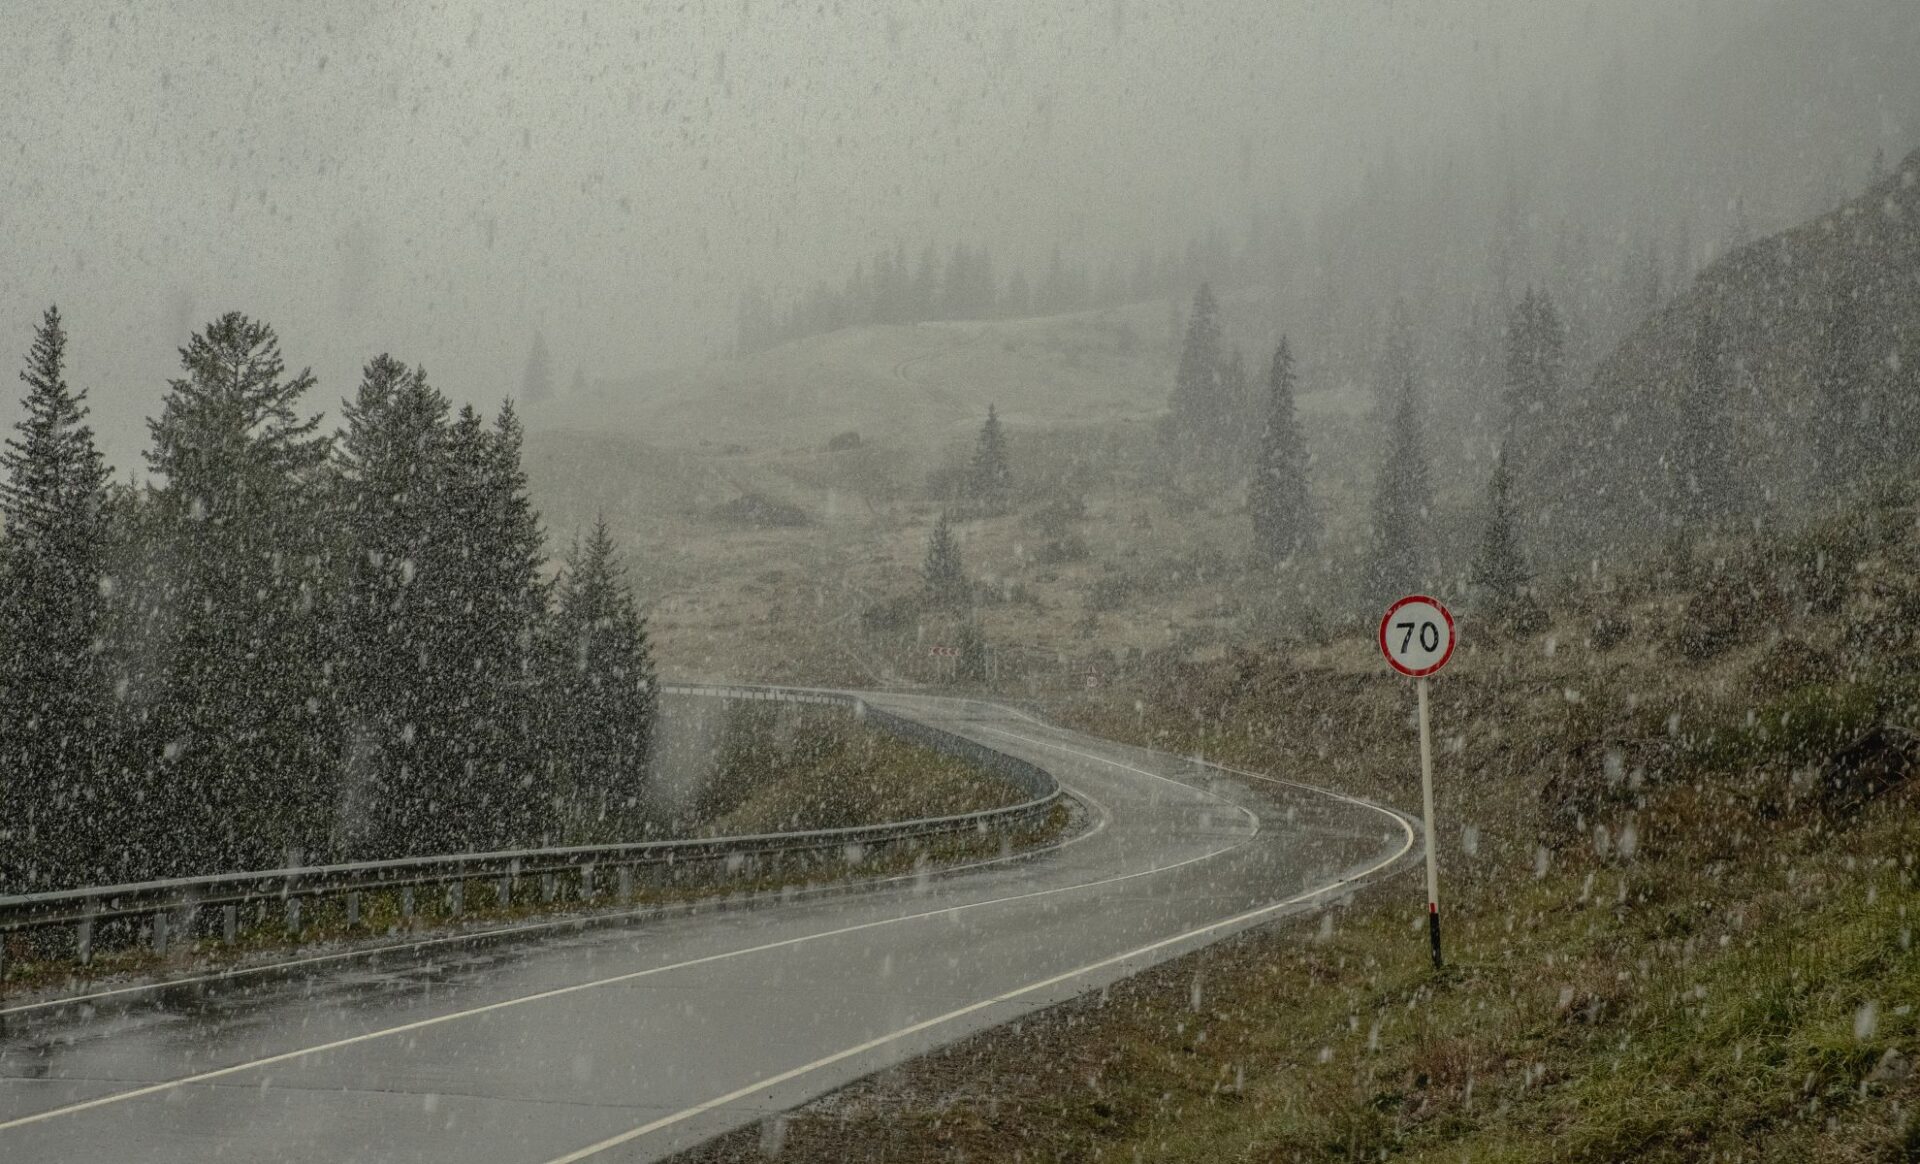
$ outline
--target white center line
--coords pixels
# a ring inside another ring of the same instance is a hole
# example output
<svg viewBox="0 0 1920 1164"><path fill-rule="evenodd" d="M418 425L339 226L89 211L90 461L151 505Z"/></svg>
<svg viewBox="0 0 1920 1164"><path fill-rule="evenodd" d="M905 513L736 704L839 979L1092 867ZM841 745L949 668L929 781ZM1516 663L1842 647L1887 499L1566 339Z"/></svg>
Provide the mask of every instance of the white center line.
<svg viewBox="0 0 1920 1164"><path fill-rule="evenodd" d="M876 920L724 952L553 989L358 1034L42 1111L0 1122L0 1132L92 1110L309 1056L515 1007L675 971L893 925L1134 880L1177 870L1227 853L1252 842L1258 831L1257 817L1255 831L1232 843L1174 863L1099 879ZM1114 766L1147 775L1154 775L1122 762L1093 757Z"/></svg>

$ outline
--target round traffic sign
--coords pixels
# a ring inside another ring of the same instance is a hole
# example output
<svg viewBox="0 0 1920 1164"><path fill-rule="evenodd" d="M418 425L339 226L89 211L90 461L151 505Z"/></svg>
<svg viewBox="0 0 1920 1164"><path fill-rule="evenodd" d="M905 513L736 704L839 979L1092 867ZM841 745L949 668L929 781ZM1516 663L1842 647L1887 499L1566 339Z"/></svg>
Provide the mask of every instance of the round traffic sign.
<svg viewBox="0 0 1920 1164"><path fill-rule="evenodd" d="M1380 623L1379 640L1382 653L1395 670L1409 677L1424 677L1437 672L1449 661L1457 640L1455 625L1450 612L1438 600L1422 595L1413 595L1399 600L1390 607Z"/></svg>

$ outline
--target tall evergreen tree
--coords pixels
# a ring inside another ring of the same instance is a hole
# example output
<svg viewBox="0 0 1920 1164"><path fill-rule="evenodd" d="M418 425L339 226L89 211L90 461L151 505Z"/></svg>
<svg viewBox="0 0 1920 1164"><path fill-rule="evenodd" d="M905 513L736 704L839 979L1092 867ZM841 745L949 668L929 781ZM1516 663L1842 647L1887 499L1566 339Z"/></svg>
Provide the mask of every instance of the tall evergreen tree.
<svg viewBox="0 0 1920 1164"><path fill-rule="evenodd" d="M510 401L504 403L491 430L471 407L464 408L451 426L449 448L452 471L445 528L456 563L457 589L468 598L457 614L458 662L472 693L465 703L465 785L446 809L454 844L464 848L535 842L551 835L553 763L538 752L541 735L538 656L550 589L541 574L544 541L520 459L523 432Z"/></svg>
<svg viewBox="0 0 1920 1164"><path fill-rule="evenodd" d="M1249 486L1248 509L1252 520L1255 556L1270 564L1288 560L1310 543L1316 531L1308 479L1309 455L1295 406L1296 373L1288 340L1283 338L1273 358L1268 377L1268 400L1260 447Z"/></svg>
<svg viewBox="0 0 1920 1164"><path fill-rule="evenodd" d="M1489 484L1486 520L1479 549L1473 565L1472 581L1490 609L1496 613L1513 611L1531 578L1520 546L1512 498L1513 477L1509 465L1507 447L1502 444Z"/></svg>
<svg viewBox="0 0 1920 1164"><path fill-rule="evenodd" d="M980 431L967 480L967 495L987 513L996 514L1004 512L1011 501L1011 472L1003 429L994 407L990 403L989 414Z"/></svg>
<svg viewBox="0 0 1920 1164"><path fill-rule="evenodd" d="M536 331L523 373L521 399L532 404L552 399L554 393L554 387L551 357L543 334Z"/></svg>
<svg viewBox="0 0 1920 1164"><path fill-rule="evenodd" d="M927 553L922 572L924 592L928 600L935 605L950 606L964 606L970 597L971 587L966 575L959 548L947 514L942 511L930 535Z"/></svg>
<svg viewBox="0 0 1920 1164"><path fill-rule="evenodd" d="M576 545L560 582L553 645L552 677L545 693L550 703L548 743L559 765L555 778L560 832L568 841L607 840L638 835L648 805L646 780L654 733L657 694L655 673L644 621L625 582L625 573L603 518L598 520L584 545Z"/></svg>
<svg viewBox="0 0 1920 1164"><path fill-rule="evenodd" d="M1222 336L1217 303L1209 285L1203 283L1198 289L1187 325L1164 435L1182 460L1193 460L1212 444L1230 424L1230 414L1224 406Z"/></svg>
<svg viewBox="0 0 1920 1164"><path fill-rule="evenodd" d="M1696 323L1687 360L1676 446L1670 459L1676 517L1690 526L1722 520L1738 506L1733 450L1731 394L1725 356L1725 327L1710 306L1708 313Z"/></svg>
<svg viewBox="0 0 1920 1164"><path fill-rule="evenodd" d="M208 869L271 867L296 854L313 855L329 847L338 762L328 651L332 576L325 524L313 518L323 507L330 440L317 433L320 417L300 418L297 408L314 381L310 371L288 376L271 327L232 312L213 322L181 351L185 377L172 381L159 418L150 421L149 466L161 482L153 494L159 576L144 623L153 635L139 650L159 671L157 697L142 726L146 760L158 784L153 791L170 845L162 867Z"/></svg>
<svg viewBox="0 0 1920 1164"><path fill-rule="evenodd" d="M356 398L343 406L346 423L340 448L341 520L347 572L339 628L345 764L344 832L358 855L387 857L448 849L453 842L441 805L463 782L468 723L462 709L473 696L468 675L448 671L466 648L456 614L472 601L450 549L456 539L445 504L452 485L448 400L429 385L424 374L382 354L366 366Z"/></svg>
<svg viewBox="0 0 1920 1164"><path fill-rule="evenodd" d="M1379 476L1373 505L1372 544L1368 586L1376 600L1388 601L1421 588L1431 575L1427 527L1432 504L1432 490L1422 431L1422 422L1413 379L1404 380L1390 419L1387 455Z"/></svg>
<svg viewBox="0 0 1920 1164"><path fill-rule="evenodd" d="M66 334L58 309L49 307L37 331L21 379L27 386L24 415L0 456L0 508L4 508L5 536L0 552L0 893L90 882L116 873L108 841L128 801L110 786L113 701L101 651L106 615L109 475L86 422L85 391L71 389L65 379Z"/></svg>

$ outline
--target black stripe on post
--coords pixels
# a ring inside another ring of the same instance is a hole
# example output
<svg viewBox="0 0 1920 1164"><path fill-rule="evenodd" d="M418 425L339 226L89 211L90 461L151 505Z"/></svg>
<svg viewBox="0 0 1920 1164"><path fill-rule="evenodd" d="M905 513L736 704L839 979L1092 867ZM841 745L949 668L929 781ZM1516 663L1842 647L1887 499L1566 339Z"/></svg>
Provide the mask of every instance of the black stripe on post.
<svg viewBox="0 0 1920 1164"><path fill-rule="evenodd" d="M1433 968L1438 969L1442 967L1442 961L1440 927L1440 918L1436 903L1430 903L1429 916L1429 933Z"/></svg>

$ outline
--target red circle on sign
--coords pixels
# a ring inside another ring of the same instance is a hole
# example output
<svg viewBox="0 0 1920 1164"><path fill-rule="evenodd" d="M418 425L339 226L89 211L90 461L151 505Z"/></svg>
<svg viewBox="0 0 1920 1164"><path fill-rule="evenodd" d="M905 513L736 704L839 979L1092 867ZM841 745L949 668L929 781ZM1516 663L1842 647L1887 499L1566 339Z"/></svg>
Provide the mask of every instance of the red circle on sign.
<svg viewBox="0 0 1920 1164"><path fill-rule="evenodd" d="M1449 661L1457 643L1457 634L1454 621L1449 610L1437 600L1425 595L1410 595L1394 603L1382 618L1379 630L1378 639L1381 651L1391 667L1398 672L1409 677L1421 678L1437 672ZM1438 661L1427 667L1419 669L1408 668L1395 658L1388 645L1387 635L1393 616L1403 608L1413 604L1425 604L1437 610L1445 621L1447 629L1447 648Z"/></svg>

